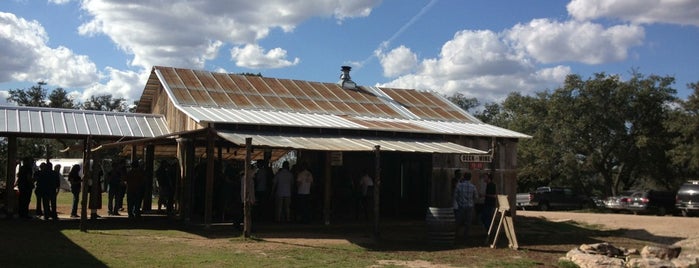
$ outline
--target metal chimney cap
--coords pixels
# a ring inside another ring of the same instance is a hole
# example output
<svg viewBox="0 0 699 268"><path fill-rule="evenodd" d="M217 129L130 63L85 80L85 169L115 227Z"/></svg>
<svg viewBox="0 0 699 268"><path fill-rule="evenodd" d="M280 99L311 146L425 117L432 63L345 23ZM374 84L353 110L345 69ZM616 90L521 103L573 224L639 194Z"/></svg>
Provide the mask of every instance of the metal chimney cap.
<svg viewBox="0 0 699 268"><path fill-rule="evenodd" d="M342 88L347 89L356 89L356 83L352 81L350 75L351 67L349 66L341 66L341 69L342 73L340 77L340 81L338 81L338 83Z"/></svg>

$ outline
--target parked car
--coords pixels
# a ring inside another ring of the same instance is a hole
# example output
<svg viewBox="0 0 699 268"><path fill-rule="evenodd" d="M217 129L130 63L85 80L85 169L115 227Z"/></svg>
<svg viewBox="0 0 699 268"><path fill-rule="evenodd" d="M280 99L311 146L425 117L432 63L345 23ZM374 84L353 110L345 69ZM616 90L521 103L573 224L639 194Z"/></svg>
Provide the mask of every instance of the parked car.
<svg viewBox="0 0 699 268"><path fill-rule="evenodd" d="M623 191L614 196L608 197L604 202L604 206L608 209L614 212L616 212L627 211L627 207L628 205L631 201L631 195L635 192L633 191Z"/></svg>
<svg viewBox="0 0 699 268"><path fill-rule="evenodd" d="M594 207L594 202L587 196L575 192L572 188L562 187L538 187L534 193L530 201L531 206L538 208L540 210L544 211L552 209L579 209L591 207Z"/></svg>
<svg viewBox="0 0 699 268"><path fill-rule="evenodd" d="M683 184L679 189L676 195L676 208L680 211L683 216L688 216L691 214L695 214L699 212L699 180L695 181L690 181Z"/></svg>
<svg viewBox="0 0 699 268"><path fill-rule="evenodd" d="M626 206L628 210L635 214L655 214L661 216L668 214L674 214L675 206L675 193L670 191L643 190L633 192L630 197L631 199Z"/></svg>

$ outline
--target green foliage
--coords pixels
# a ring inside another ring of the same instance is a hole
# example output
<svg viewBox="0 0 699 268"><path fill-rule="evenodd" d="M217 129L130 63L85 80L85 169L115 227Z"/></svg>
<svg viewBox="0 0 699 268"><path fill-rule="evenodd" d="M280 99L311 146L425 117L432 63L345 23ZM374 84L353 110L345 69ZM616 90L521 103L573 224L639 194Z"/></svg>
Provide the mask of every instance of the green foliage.
<svg viewBox="0 0 699 268"><path fill-rule="evenodd" d="M74 101L74 100L69 97L67 92L62 88L56 88L49 94L48 98L49 102L48 106L54 108L58 108L75 109L77 106Z"/></svg>
<svg viewBox="0 0 699 268"><path fill-rule="evenodd" d="M686 179L697 179L697 174L699 174L699 134L699 104L699 82L695 83L689 83L688 88L694 91L685 101L681 101L678 109L674 110L670 115L670 119L666 124L668 128L678 133L673 139L674 148L669 151L669 155L677 173L682 177Z"/></svg>
<svg viewBox="0 0 699 268"><path fill-rule="evenodd" d="M459 93L456 93L449 97L446 97L447 99L461 108L465 111L468 111L478 106L479 104L478 100L475 98L466 98L463 94Z"/></svg>
<svg viewBox="0 0 699 268"><path fill-rule="evenodd" d="M577 75L569 75L561 87L552 91L538 92L532 96L524 96L519 93L512 93L501 103L486 103L482 111L474 114L483 122L531 135L533 139L521 139L518 148L518 185L520 191L528 191L543 185L573 186L588 194L609 195L628 188L673 189L681 182L699 173L699 100L699 84L695 83L688 85L696 91L685 103L676 98L677 91L672 88L674 77L653 75L645 76L633 70L630 79L623 82L619 76L599 73L586 80ZM456 95L451 100L459 105Z"/></svg>
<svg viewBox="0 0 699 268"><path fill-rule="evenodd" d="M47 96L46 89L42 88L47 84L44 82L38 82L37 84L27 89L13 89L9 90L9 96L6 100L9 102L15 103L19 106L46 107L48 106L45 100Z"/></svg>
<svg viewBox="0 0 699 268"><path fill-rule="evenodd" d="M111 94L104 94L106 95L91 96L89 100L85 101L82 105L82 108L86 110L112 111L121 112L125 112L129 111L126 100L123 98L113 98Z"/></svg>
<svg viewBox="0 0 699 268"><path fill-rule="evenodd" d="M256 73L258 74L252 73L244 72L242 73L238 73L238 75L251 76L263 77L261 73Z"/></svg>

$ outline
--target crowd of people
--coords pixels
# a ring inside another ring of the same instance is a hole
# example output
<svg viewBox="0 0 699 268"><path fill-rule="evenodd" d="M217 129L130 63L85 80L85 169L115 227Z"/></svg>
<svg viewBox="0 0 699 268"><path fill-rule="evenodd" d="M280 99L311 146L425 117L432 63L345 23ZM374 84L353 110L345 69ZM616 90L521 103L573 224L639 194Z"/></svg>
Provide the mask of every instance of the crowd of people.
<svg viewBox="0 0 699 268"><path fill-rule="evenodd" d="M214 198L215 202L213 207L215 218L224 221L232 221L237 228L241 228L244 217L244 201L246 197L251 207L251 216L256 220L283 222L292 222L310 223L312 216L312 210L311 195L314 183L314 178L307 164L303 163L292 166L286 160L275 173L268 161L260 160L248 167L248 179L245 180L244 168L240 162L229 162L221 169L220 163L216 163L215 172L223 172L214 176ZM199 172L195 179L195 212L202 213L204 208L204 194L206 165L202 163L195 169ZM244 189L248 189L248 195L245 194Z"/></svg>
<svg viewBox="0 0 699 268"><path fill-rule="evenodd" d="M91 173L88 180L84 180L85 176L83 165L75 164L71 166L67 176L72 196L72 204L70 210L70 217L76 218L81 216L78 214L82 191L87 192L89 214L91 219L102 218L97 212L102 209L102 193L107 191L107 213L111 216L121 216L120 212L125 210L129 218L140 218L142 210L141 208L146 190L145 172L140 168L138 161L133 161L129 170L124 159L117 159L111 162L110 168L104 169L101 162L96 159L92 161ZM25 157L19 164L15 185L18 189L17 204L17 212L20 218L30 219L36 217L46 220L58 220L57 199L63 177L60 164L54 165L48 160L37 165L36 161L30 157ZM172 212L172 198L174 191L166 186L164 182L159 182L161 190L161 196L171 196L163 197L168 214ZM30 214L30 208L32 190L36 197L36 208L34 214ZM125 209L123 205L125 196L127 200ZM174 176L170 185L174 185ZM167 168L163 165L163 169Z"/></svg>
<svg viewBox="0 0 699 268"><path fill-rule="evenodd" d="M260 160L248 168L249 184L245 188L244 167L241 161L220 162L216 161L213 192L213 220L220 221L233 222L235 227L240 227L244 218L244 188L248 189L247 199L251 205L251 216L256 220L284 222L310 223L314 218L314 211L318 211L317 202L313 202L317 182L308 164L304 162L292 166L287 160L275 171L267 160ZM111 161L102 161L95 159L90 170L90 176L85 176L86 168L78 164L72 165L66 177L69 183L72 196L72 203L70 207L70 217L79 218L81 194L86 190L88 205L86 213L91 219L101 218L98 212L102 209L102 193L106 192L106 213L110 216L121 216L125 214L130 218L140 218L144 208L142 207L148 186L145 172L138 161L134 161L129 164L125 159L115 159ZM18 215L23 218L32 218L39 215L46 219L58 219L56 199L63 176L60 165L53 166L49 160L38 164L31 158L24 158L17 174L16 185L19 190L18 201ZM158 211L173 215L176 209L176 200L183 193L178 192L180 172L178 163L162 159L155 164L153 193L158 199ZM357 178L352 179L352 187L356 193L354 197L355 213L356 218L370 219L371 197L373 193L373 180L369 175L368 170L363 169ZM205 208L206 161L201 161L195 168L195 174L192 184L192 206L194 214L203 216ZM36 195L37 205L34 215L30 215L29 207L32 193Z"/></svg>

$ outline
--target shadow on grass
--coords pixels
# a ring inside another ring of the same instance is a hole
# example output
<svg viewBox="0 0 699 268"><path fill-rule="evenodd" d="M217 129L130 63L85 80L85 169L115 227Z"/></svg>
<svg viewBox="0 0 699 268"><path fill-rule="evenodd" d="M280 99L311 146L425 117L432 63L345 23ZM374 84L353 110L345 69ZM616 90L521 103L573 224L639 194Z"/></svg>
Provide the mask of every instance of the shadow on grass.
<svg viewBox="0 0 699 268"><path fill-rule="evenodd" d="M66 237L61 231L74 228L69 221L44 221L36 219L2 219L0 222L0 259L0 266L5 267L106 267L108 266L93 256L87 251Z"/></svg>
<svg viewBox="0 0 699 268"><path fill-rule="evenodd" d="M490 246L485 243L486 231L482 226L473 225L468 241L457 239L454 245L436 246L429 243L424 220L381 219L379 239L375 237L372 223L364 221L347 221L330 225L260 222L254 225L252 241L260 241L321 249L344 250L335 243L310 243L298 242L305 239L318 240L342 240L370 251L444 251L475 248L486 249ZM107 267L104 263L66 237L62 230L80 230L80 221L76 219L63 219L59 221L5 219L0 221L0 258L12 261L17 264L29 264L36 266ZM672 244L684 238L656 236L641 230L603 230L594 226L587 226L573 222L550 222L540 218L517 216L515 220L515 229L520 249L528 251L551 254L565 253L573 245L606 242L610 238L630 236L637 240L658 243ZM242 233L229 224L215 223L208 227L200 224L185 224L180 221L171 220L161 215L147 215L140 219L134 220L123 217L109 217L97 220L86 220L88 233L102 233L107 230L127 230L131 229L154 230L175 230L193 234L208 238L240 238ZM507 248L507 239L502 232L496 248Z"/></svg>

